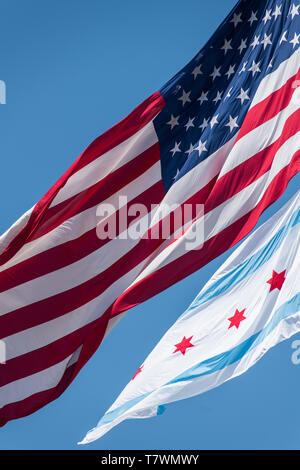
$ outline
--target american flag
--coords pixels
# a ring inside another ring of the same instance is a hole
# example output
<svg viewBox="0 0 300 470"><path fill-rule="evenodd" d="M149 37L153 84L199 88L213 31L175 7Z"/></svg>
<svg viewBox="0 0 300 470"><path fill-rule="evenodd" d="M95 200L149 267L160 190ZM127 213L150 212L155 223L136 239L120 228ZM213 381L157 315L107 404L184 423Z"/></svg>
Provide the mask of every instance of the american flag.
<svg viewBox="0 0 300 470"><path fill-rule="evenodd" d="M105 335L129 308L146 300L192 273L234 245L252 230L262 212L283 193L290 179L298 172L300 165L300 116L298 87L300 78L300 0L240 0L213 36L195 58L159 91L152 95L121 122L94 141L37 204L14 224L0 239L0 339L6 344L6 363L0 366L0 424L31 413L58 397L68 386L97 348ZM118 215L123 209L120 196L125 196L130 204L143 204L151 216L151 224L146 233L156 233L163 221L159 208L164 205L204 204L204 214L189 221L195 227L204 226L204 243L200 250L187 250L185 225L178 230L173 226L172 241L152 236L136 238L124 236L136 218L129 215L126 227L119 224L114 239L100 239L97 235L97 211L99 206L110 203Z"/></svg>

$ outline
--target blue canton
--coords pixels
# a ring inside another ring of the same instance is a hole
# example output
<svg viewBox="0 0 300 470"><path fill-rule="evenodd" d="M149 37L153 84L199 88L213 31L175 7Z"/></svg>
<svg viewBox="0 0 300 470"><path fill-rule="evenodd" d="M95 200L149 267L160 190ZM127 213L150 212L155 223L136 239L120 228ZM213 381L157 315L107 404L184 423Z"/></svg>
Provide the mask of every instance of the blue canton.
<svg viewBox="0 0 300 470"><path fill-rule="evenodd" d="M166 193L176 181L206 158L211 155L235 136L241 126L260 83L265 76L278 68L281 63L288 58L300 47L300 0L240 0L234 9L220 26L212 37L194 59L169 81L160 91L167 104L153 122L160 142L163 183Z"/></svg>

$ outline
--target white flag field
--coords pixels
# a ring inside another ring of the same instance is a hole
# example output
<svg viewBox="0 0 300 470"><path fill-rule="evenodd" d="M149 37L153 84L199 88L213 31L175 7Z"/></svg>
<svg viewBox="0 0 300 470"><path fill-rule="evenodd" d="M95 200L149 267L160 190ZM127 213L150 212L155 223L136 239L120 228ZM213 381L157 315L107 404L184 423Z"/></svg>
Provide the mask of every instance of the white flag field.
<svg viewBox="0 0 300 470"><path fill-rule="evenodd" d="M132 379L95 428L91 430L80 444L86 444L99 438L123 420L137 418L146 418L161 414L166 404L203 393L243 373L252 366L272 347L300 331L300 289L299 282L300 260L300 190L296 195L278 212L243 242L226 261L205 286L190 306L167 332L137 371Z"/></svg>

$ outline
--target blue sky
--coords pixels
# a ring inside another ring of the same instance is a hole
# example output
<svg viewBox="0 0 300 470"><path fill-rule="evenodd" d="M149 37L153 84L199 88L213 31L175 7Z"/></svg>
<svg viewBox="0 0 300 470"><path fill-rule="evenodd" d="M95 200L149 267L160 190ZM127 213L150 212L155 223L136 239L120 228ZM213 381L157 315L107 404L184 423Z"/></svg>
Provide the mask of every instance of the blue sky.
<svg viewBox="0 0 300 470"><path fill-rule="evenodd" d="M91 141L126 115L145 98L158 89L194 56L235 4L234 0L153 0L149 1L133 0L126 2L119 0L25 0L0 0L1 27L0 34L0 78L7 84L7 105L0 105L1 139L0 232L5 231L15 220L41 197ZM125 422L98 441L86 447L88 449L300 449L300 410L299 406L300 368L291 363L291 344L298 336L272 349L251 371L217 389L195 398L170 405L164 415L147 420ZM0 449L78 449L77 443L105 412L165 331L183 311L213 273L227 257L227 253L187 279L131 311L113 331L62 397L31 416L9 423L0 430ZM262 216L260 224L285 203L299 187L300 174L290 184L283 197Z"/></svg>

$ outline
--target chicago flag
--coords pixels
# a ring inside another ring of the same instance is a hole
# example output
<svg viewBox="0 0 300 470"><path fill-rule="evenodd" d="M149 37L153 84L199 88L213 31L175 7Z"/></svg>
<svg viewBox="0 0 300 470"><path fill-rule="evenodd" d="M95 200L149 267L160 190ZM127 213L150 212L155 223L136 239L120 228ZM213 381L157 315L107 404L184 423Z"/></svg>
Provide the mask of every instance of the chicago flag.
<svg viewBox="0 0 300 470"><path fill-rule="evenodd" d="M106 334L128 309L143 302L194 272L233 246L252 230L263 211L283 193L288 183L300 169L300 116L298 87L300 78L300 0L239 0L236 6L197 55L161 89L153 94L117 125L96 139L42 198L0 238L0 339L6 344L6 363L0 365L0 426L13 419L30 414L56 398L67 388L97 348ZM108 205L114 209L111 215L119 221L127 200L130 211L125 223L116 224L115 237L103 239L97 235L98 210ZM189 217L178 227L170 226L170 240L157 235L167 215L161 208L187 207L193 207ZM231 332L242 329L248 313L244 306L238 306L230 315ZM138 238L130 236L131 231L139 222L135 217L136 207L144 207L142 221L149 220ZM190 232L199 233L204 227L201 245L191 248L186 242ZM194 349L193 339L185 335L185 340L177 342L179 351ZM271 287L283 281L283 275L276 270ZM196 212L199 205L204 205L204 214Z"/></svg>
<svg viewBox="0 0 300 470"><path fill-rule="evenodd" d="M244 372L256 363L270 348L300 331L300 190L296 195L277 213L255 232L234 252L209 281L186 311L167 332L134 375L132 379L112 406L100 421L97 427L88 433L82 443L88 443L98 438L125 419L151 417L162 413L166 404L205 392Z"/></svg>

